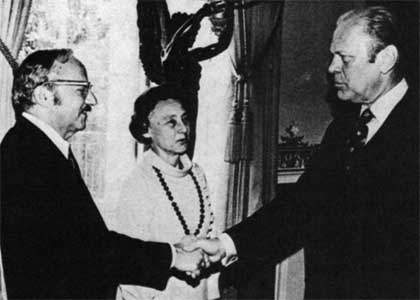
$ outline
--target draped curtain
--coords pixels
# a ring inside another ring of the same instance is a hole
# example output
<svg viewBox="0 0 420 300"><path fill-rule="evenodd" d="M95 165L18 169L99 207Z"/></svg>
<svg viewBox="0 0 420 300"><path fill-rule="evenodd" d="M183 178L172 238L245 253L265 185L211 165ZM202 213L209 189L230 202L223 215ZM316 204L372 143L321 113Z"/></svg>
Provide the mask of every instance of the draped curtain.
<svg viewBox="0 0 420 300"><path fill-rule="evenodd" d="M32 0L1 0L0 11L0 37L4 43L9 49L13 57L16 58L22 45L25 30L28 19ZM9 64L3 55L0 55L0 118L1 122L0 127L0 140L2 139L8 129L13 125L14 119L14 112L11 103L11 89L13 78L12 70Z"/></svg>
<svg viewBox="0 0 420 300"><path fill-rule="evenodd" d="M277 167L276 158L278 135L278 110L280 78L281 25L283 8L283 2L277 1L243 1L248 7L244 10L235 11L235 52L232 63L236 78L235 98L232 103L232 109L229 124L227 145L224 159L229 163L229 181L226 226L229 227L237 223L274 197L276 188L276 171Z"/></svg>
<svg viewBox="0 0 420 300"><path fill-rule="evenodd" d="M228 135L225 156L225 160L228 164L228 174L227 210L225 223L228 228L240 222L274 197L276 193L277 179L278 116L279 112L281 35L283 8L283 1L244 1L247 9L235 11L235 30L234 34L235 50L231 60L236 80L235 96L232 102L231 112L228 128ZM227 291L227 297L251 298L274 298L275 278L274 266L261 264L253 261L242 261L229 271L222 275L222 285L230 286L232 284L238 289Z"/></svg>
<svg viewBox="0 0 420 300"><path fill-rule="evenodd" d="M235 50L231 60L236 80L235 96L232 102L231 111L228 127L228 135L225 155L228 171L227 211L225 223L228 228L238 223L269 201L275 196L277 184L277 156L280 79L281 30L283 10L283 1L242 1L246 8L235 11L235 29L234 36ZM274 295L275 274L273 265L262 265L258 262L244 261L232 268L222 276L222 285L229 286L233 284L237 288L236 292L231 290L227 292L227 297L262 298L272 299Z"/></svg>

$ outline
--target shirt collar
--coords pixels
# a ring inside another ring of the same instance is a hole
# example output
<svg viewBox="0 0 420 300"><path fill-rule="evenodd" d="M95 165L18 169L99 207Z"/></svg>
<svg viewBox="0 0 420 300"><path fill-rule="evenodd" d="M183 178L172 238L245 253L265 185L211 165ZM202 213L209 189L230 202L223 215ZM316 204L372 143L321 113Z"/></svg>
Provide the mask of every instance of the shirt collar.
<svg viewBox="0 0 420 300"><path fill-rule="evenodd" d="M59 135L56 130L51 127L50 125L33 115L23 111L22 116L24 117L34 125L40 129L55 145L66 158L68 158L70 144Z"/></svg>
<svg viewBox="0 0 420 300"><path fill-rule="evenodd" d="M403 97L408 89L408 85L405 79L402 79L400 82L385 94L378 98L370 107L367 105L362 105L361 112L365 110L365 109L369 107L374 116L380 123L384 122L393 109Z"/></svg>

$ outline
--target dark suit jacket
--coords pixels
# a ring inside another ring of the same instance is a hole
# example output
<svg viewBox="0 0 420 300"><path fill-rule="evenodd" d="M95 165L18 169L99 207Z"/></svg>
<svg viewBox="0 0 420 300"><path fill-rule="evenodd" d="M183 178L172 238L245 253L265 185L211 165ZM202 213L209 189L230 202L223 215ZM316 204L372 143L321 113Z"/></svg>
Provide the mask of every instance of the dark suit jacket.
<svg viewBox="0 0 420 300"><path fill-rule="evenodd" d="M5 280L9 299L21 299L25 298L46 299L76 298L81 299L101 299L114 296L118 284L135 284L162 289L166 286L172 257L169 244L140 241L108 230L84 182L73 169L70 163L46 135L26 119L21 117L1 142L1 242L4 264Z"/></svg>
<svg viewBox="0 0 420 300"><path fill-rule="evenodd" d="M371 140L349 160L346 159L346 140L352 129L356 116L350 115L334 120L326 131L322 144L311 165L295 186L295 190L288 195L281 195L250 218L227 231L235 243L239 257L266 260L282 260L303 246L305 253L305 297L323 299L358 298L394 299L419 297L419 204L418 189L419 137L418 94L409 90Z"/></svg>

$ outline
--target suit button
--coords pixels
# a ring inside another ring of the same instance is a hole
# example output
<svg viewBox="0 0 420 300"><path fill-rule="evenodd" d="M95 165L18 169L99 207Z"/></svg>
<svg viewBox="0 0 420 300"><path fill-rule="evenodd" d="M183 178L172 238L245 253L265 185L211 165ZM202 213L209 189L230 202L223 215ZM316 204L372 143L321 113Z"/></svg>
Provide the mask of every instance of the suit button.
<svg viewBox="0 0 420 300"><path fill-rule="evenodd" d="M348 165L346 165L345 168L346 171L350 171L351 167Z"/></svg>
<svg viewBox="0 0 420 300"><path fill-rule="evenodd" d="M354 147L350 147L349 150L351 152L353 152L355 150Z"/></svg>

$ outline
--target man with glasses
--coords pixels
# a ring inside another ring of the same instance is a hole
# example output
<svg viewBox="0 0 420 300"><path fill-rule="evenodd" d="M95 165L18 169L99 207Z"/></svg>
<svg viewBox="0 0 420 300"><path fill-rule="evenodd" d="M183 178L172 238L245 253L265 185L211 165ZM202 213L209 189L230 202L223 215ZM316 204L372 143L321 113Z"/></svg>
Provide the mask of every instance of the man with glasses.
<svg viewBox="0 0 420 300"><path fill-rule="evenodd" d="M134 284L164 289L172 268L187 272L194 277L199 274L198 265L203 261L200 251L187 253L168 244L140 241L108 230L81 176L79 168L67 140L78 131L85 129L88 113L97 102L92 92L85 68L69 49L37 51L27 57L22 63L15 74L12 100L16 115L16 124L7 134L1 144L1 241L7 294L10 299L62 299L66 298L89 299L112 298L118 284Z"/></svg>

